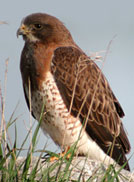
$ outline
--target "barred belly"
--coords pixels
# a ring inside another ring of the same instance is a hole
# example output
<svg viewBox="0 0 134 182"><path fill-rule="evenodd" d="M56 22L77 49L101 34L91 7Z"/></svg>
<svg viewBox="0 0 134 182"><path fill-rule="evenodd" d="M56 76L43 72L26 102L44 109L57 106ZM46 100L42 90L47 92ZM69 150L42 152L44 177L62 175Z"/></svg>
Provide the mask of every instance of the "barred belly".
<svg viewBox="0 0 134 182"><path fill-rule="evenodd" d="M42 109L44 108L43 113L41 124L41 127L44 132L50 135L54 142L58 145L64 149L67 147L69 147L73 144L78 140L77 149L77 154L84 155L88 155L89 158L98 160L102 161L105 159L106 163L114 163L114 160L104 153L102 149L96 144L86 132L85 130L82 130L82 125L79 119L80 118L76 118L70 114L61 96L59 91L52 74L50 72L47 76L45 81L43 81L40 90L31 93L31 103L32 111L36 119L39 121L40 119ZM27 89L27 93L28 95L28 91Z"/></svg>

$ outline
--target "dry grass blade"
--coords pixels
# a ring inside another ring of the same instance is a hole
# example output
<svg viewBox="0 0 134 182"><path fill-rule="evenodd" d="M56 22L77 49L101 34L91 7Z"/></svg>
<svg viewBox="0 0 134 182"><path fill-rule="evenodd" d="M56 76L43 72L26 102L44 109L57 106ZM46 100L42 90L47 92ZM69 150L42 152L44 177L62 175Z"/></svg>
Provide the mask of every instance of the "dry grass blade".
<svg viewBox="0 0 134 182"><path fill-rule="evenodd" d="M89 109L87 115L83 129L83 131L86 127L90 113L93 105L94 97L95 99L95 93L96 95L98 85L100 81L101 76L101 72L103 69L108 55L110 48L111 45L113 41L116 36L116 34L109 43L107 47L105 57L104 55L104 60L103 60L101 69L99 75L96 85L93 95ZM88 96L88 93L87 94Z"/></svg>
<svg viewBox="0 0 134 182"><path fill-rule="evenodd" d="M72 97L69 109L69 113L71 114L72 107L75 93L77 82L77 76L79 75L76 75L74 86L73 90ZM66 135L66 133L64 133L63 140L61 148L61 152L63 150L63 146ZM68 114L68 118L67 120L65 128L66 127L67 130L68 119L69 119L69 115ZM74 124L75 126L75 123ZM74 126L73 125L73 127L74 127ZM73 130L72 131L73 133Z"/></svg>
<svg viewBox="0 0 134 182"><path fill-rule="evenodd" d="M2 146L3 146L4 155L6 156L7 152L7 136L5 117L5 105L6 95L6 91L7 79L8 65L9 59L6 59L5 64L5 70L4 85L4 93L2 96L2 91L1 92L1 116L2 114L1 118L1 122L0 135L0 143L2 143L2 142L3 130L4 132L4 142ZM7 162L6 165L7 167ZM2 90L2 87L1 89Z"/></svg>
<svg viewBox="0 0 134 182"><path fill-rule="evenodd" d="M101 78L101 73L104 67L107 57L109 53L110 47L113 41L113 39L117 36L115 35L111 40L108 45L106 51L105 56L104 54L104 59L103 59L99 75L97 81L94 91L90 106L88 110L88 112L83 125L82 124L82 128L78 137L78 141L81 137L83 136L81 136L86 127L88 120L92 107L94 101L95 95L97 91L97 88ZM77 66L76 70L77 70L74 86L72 94L71 105L70 103L69 113L71 113L72 108L75 95L75 92L78 79L78 76L83 69L87 68L85 67L81 70L79 69L81 61L79 59ZM88 93L89 95L89 90L88 90L86 95L84 99L77 115L77 117L78 119L80 115L85 103L87 99ZM61 150L63 150L63 146L65 138L66 137L64 133L62 148L61 146ZM113 143L111 152L111 156L112 154L114 145L114 141ZM75 123L73 124L75 125ZM75 126L73 127L75 128ZM67 123L66 124L67 126Z"/></svg>
<svg viewBox="0 0 134 182"><path fill-rule="evenodd" d="M30 128L32 128L32 111L31 98L31 86L30 77L28 80L28 89L29 101L29 105L30 117L29 115ZM32 129L30 129L30 146L32 152L32 148L33 147L32 144ZM31 151L31 162L32 160L32 153Z"/></svg>
<svg viewBox="0 0 134 182"><path fill-rule="evenodd" d="M8 23L4 21L0 21L0 25L4 24L8 24Z"/></svg>

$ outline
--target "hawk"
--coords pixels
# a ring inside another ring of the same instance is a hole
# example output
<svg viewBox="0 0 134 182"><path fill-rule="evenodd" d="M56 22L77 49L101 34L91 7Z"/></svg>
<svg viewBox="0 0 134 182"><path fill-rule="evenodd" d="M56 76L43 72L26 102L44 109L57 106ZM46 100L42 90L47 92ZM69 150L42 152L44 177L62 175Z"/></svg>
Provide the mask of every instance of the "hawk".
<svg viewBox="0 0 134 182"><path fill-rule="evenodd" d="M20 27L17 32L17 35L22 35L25 43L21 56L20 67L22 78L25 97L27 104L31 111L34 118L39 121L43 107L43 118L41 124L41 128L50 135L54 142L65 149L71 146L78 140L77 147L77 153L80 155L88 155L89 158L98 160L108 164L114 164L115 160L120 166L126 163L125 169L130 170L128 162L125 155L130 151L130 144L126 135L121 119L124 115L123 109L113 93L105 77L95 62L82 51L74 41L70 33L63 23L55 17L44 13L36 13L30 15L23 19ZM109 150L113 143L112 154L110 154Z"/></svg>

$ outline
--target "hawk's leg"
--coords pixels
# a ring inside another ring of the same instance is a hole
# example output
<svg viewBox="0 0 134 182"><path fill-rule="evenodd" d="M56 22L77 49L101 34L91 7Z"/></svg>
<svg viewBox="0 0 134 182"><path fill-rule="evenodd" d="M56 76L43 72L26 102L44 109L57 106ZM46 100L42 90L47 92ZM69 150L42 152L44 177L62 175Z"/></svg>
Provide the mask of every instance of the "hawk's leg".
<svg viewBox="0 0 134 182"><path fill-rule="evenodd" d="M66 149L64 151L57 154L51 152L46 154L44 157L42 158L45 159L46 162L48 159L51 162L58 160L63 157L66 156L65 158L68 160L70 157L71 156L71 153L67 154L68 151L69 151L70 147L66 147ZM67 154L67 155L66 154Z"/></svg>

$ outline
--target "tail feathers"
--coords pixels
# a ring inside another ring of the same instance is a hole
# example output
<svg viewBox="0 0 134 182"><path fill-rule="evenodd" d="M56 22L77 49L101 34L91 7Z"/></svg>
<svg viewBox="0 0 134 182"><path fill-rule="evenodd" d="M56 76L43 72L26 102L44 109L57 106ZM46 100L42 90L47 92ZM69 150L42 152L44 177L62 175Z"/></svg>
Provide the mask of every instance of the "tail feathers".
<svg viewBox="0 0 134 182"><path fill-rule="evenodd" d="M121 147L119 150L119 148L115 146L113 150L112 156L111 157L121 166L125 165L124 166L124 169L128 170L129 172L130 170L130 169L128 161L126 157L123 149Z"/></svg>

